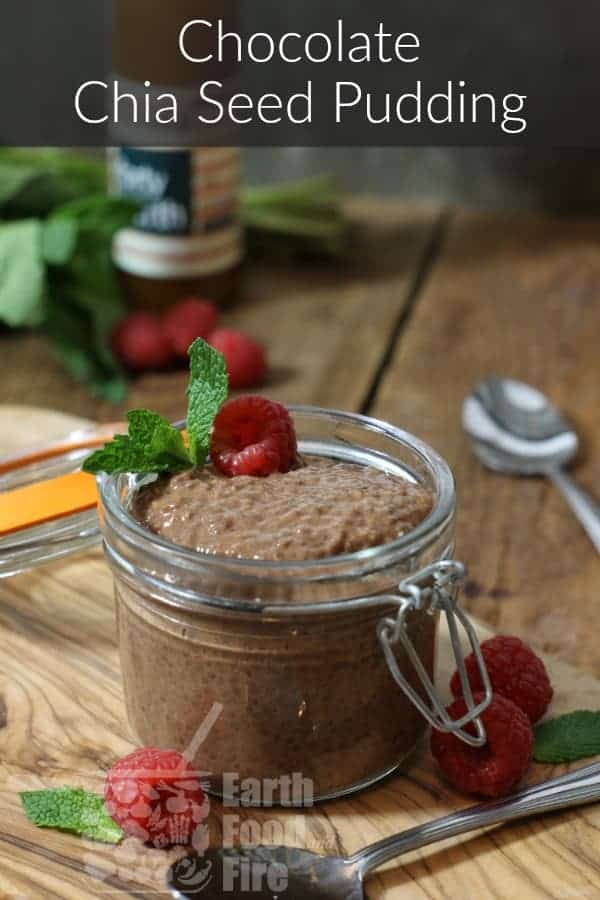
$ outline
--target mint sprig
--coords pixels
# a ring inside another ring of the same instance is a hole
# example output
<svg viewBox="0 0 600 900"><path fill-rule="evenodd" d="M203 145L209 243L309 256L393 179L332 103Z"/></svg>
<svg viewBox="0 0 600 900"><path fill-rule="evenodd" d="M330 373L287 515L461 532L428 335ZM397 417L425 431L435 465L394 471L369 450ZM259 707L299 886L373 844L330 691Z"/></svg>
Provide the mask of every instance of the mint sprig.
<svg viewBox="0 0 600 900"><path fill-rule="evenodd" d="M533 756L536 761L548 763L564 763L595 755L600 754L600 711L578 710L546 721L537 726L534 736Z"/></svg>
<svg viewBox="0 0 600 900"><path fill-rule="evenodd" d="M54 789L21 792L20 797L24 811L28 819L38 827L57 828L107 843L117 843L124 837L121 828L111 819L106 810L103 797L80 788L62 787Z"/></svg>
<svg viewBox="0 0 600 900"><path fill-rule="evenodd" d="M187 391L188 402L187 419L187 428L190 454L194 465L204 465L208 452L213 422L220 408L226 400L228 392L228 376L226 363L223 355L209 346L202 339L198 339L189 347L190 365L190 379Z"/></svg>
<svg viewBox="0 0 600 900"><path fill-rule="evenodd" d="M187 424L188 446L184 441L181 432L160 415L146 409L132 410L127 415L128 435L117 435L103 447L87 457L83 464L84 471L94 474L105 472L109 474L128 473L142 474L174 472L206 464L213 422L228 393L228 380L226 364L223 356L200 338L189 347L190 367L190 379L187 392L188 399Z"/></svg>
<svg viewBox="0 0 600 900"><path fill-rule="evenodd" d="M113 473L135 472L140 473L151 473L174 472L190 467L191 461L181 433L166 420L158 414L145 409L131 410L127 415L129 430L128 435L117 435L108 443L85 460L83 466L84 471L95 473L102 471Z"/></svg>

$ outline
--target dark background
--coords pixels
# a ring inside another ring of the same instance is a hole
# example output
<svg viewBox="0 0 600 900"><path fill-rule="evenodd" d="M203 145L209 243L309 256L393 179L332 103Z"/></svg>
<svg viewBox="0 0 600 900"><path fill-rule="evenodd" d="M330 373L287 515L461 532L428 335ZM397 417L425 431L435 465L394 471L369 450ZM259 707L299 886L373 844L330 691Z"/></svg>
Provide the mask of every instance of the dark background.
<svg viewBox="0 0 600 900"><path fill-rule="evenodd" d="M272 181L325 171L337 173L348 190L398 194L410 198L433 198L475 206L539 208L552 211L595 214L600 211L600 152L594 149L559 149L553 143L569 143L568 122L563 135L539 147L356 147L279 147L251 148L246 151L247 181L254 182ZM61 0L60 5L42 4L37 0L21 0L18 5L7 5L3 10L0 44L0 101L30 134L32 144L49 129L53 98L79 83L81 71L93 73L101 64L101 48L89 0ZM497 27L498 45L517 48L533 41L539 33L555 38L559 48L561 29L576 41L577 59L572 59L572 46L557 56L554 65L536 66L549 97L560 98L564 86L565 68L574 67L592 74L597 68L597 31L585 17L593 7L584 2L577 6L558 0L549 5L533 0L521 5L518 20L502 19L488 3L484 7L490 18L489 34ZM313 28L318 19L319 0L306 0L296 7L270 0L272 21L290 29L302 17ZM34 117L26 104L14 104L17 88L8 76L25 58L31 89L38 100ZM460 49L474 78L481 78L481 88L485 89L488 63L480 48L474 52L472 36L467 35ZM575 114L600 126L600 97L597 107L584 97ZM472 4L462 1L447 11L448 22L465 22ZM338 15L352 9L352 1L332 3ZM0 120L0 143L13 143L8 133L2 131L5 115ZM41 51L27 56L26 46L34 44ZM57 15L67 28L55 29ZM71 70L63 64L65 59L72 61ZM590 79L590 89L600 88ZM549 11L542 23L542 9ZM152 1L145 4L151 15ZM56 77L48 78L49 68ZM22 31L26 20L29 31Z"/></svg>

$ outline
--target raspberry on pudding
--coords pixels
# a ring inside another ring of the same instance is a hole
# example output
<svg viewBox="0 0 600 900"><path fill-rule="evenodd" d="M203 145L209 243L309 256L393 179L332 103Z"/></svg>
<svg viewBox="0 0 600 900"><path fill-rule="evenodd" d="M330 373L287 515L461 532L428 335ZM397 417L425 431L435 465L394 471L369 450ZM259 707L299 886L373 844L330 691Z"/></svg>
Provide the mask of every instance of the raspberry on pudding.
<svg viewBox="0 0 600 900"><path fill-rule="evenodd" d="M211 457L214 465L223 474L229 476L266 476L275 472L287 473L297 462L297 439L292 419L284 406L260 396L249 395L226 401L215 418L211 444Z"/></svg>

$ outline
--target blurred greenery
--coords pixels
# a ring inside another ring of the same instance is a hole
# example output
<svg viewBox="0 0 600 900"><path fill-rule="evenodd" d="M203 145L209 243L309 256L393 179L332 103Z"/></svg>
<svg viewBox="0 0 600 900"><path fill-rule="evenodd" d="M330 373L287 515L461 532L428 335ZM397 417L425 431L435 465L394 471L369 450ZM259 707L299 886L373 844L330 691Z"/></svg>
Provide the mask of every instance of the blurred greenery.
<svg viewBox="0 0 600 900"><path fill-rule="evenodd" d="M97 157L50 148L34 149L0 148L0 321L12 328L39 327L48 336L55 353L74 378L86 384L94 394L117 403L124 398L128 383L111 349L111 332L126 310L111 257L114 233L131 223L139 204L107 193L106 164ZM275 186L245 188L241 196L242 223L246 226L249 251L287 259L299 255L337 256L343 249L346 229L340 194L333 179L325 176Z"/></svg>
<svg viewBox="0 0 600 900"><path fill-rule="evenodd" d="M112 239L115 232L130 223L138 205L106 193L106 167L100 159L54 149L26 150L0 148L0 320L12 327L40 327L48 337L57 356L76 379L86 383L94 394L118 403L126 394L126 380L111 350L110 335L115 323L123 316L124 308L111 258Z"/></svg>

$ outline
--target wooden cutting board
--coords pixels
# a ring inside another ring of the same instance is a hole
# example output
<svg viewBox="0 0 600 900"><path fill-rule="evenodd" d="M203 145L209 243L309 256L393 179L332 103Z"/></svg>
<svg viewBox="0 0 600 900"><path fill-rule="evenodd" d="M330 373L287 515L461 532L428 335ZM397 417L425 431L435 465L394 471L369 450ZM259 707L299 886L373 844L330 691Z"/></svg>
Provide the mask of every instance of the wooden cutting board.
<svg viewBox="0 0 600 900"><path fill-rule="evenodd" d="M71 784L101 791L104 774L114 759L134 748L125 718L117 650L110 575L99 550L61 561L0 583L0 898L82 900L110 896L148 898L163 894L164 873L175 853L148 849L132 838L115 848L29 825L21 810L18 791L44 786ZM506 900L567 900L600 897L600 805L535 819L437 845L391 864L369 878L366 894L372 900L486 900L491 897ZM325 853L348 854L370 842L469 804L445 785L428 753L423 749L405 774L352 798L315 807L299 819L293 812L241 811L241 819L265 825L274 818L283 823L288 841ZM552 712L600 707L600 682L552 658L546 659L556 691ZM81 422L13 408L6 414L0 409L0 453L14 449L17 426L25 413L37 439L56 437ZM442 630L439 645L439 684L447 684L451 666L448 635ZM209 822L211 843L218 844L222 838L223 808L213 801ZM558 773L566 767L533 766L528 779L531 783Z"/></svg>

